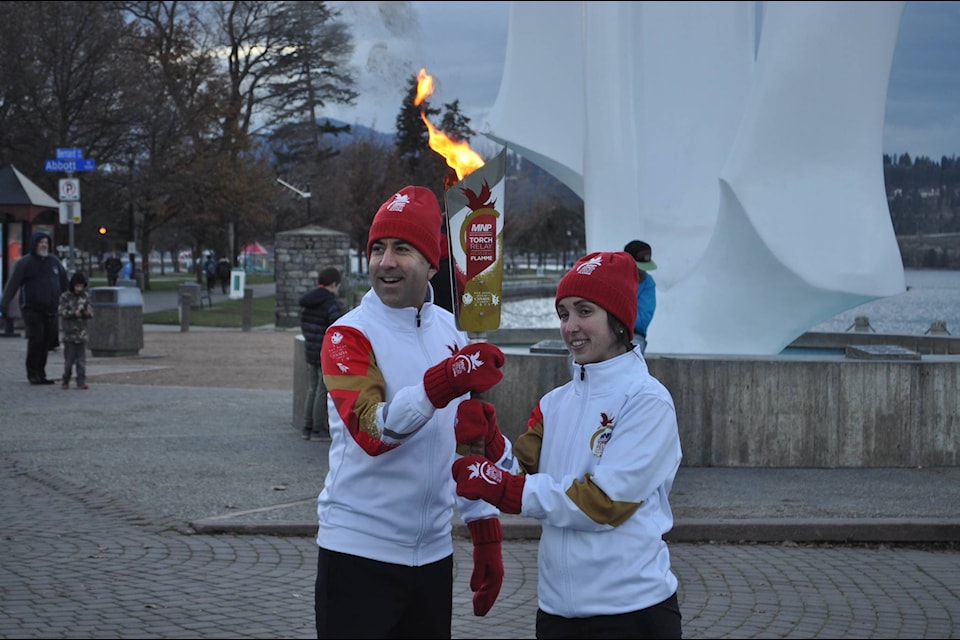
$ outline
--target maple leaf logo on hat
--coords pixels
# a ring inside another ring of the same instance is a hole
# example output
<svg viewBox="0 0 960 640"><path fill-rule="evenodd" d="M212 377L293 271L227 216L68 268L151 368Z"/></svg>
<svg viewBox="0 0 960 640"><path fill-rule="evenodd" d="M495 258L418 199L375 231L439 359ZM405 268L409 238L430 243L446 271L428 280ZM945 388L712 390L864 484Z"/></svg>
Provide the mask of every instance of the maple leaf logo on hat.
<svg viewBox="0 0 960 640"><path fill-rule="evenodd" d="M395 194L393 201L386 207L390 211L395 211L402 212L406 205L410 204L410 198L407 194L400 193Z"/></svg>
<svg viewBox="0 0 960 640"><path fill-rule="evenodd" d="M576 269L577 273L584 275L589 275L602 265L602 256L598 255L579 264Z"/></svg>

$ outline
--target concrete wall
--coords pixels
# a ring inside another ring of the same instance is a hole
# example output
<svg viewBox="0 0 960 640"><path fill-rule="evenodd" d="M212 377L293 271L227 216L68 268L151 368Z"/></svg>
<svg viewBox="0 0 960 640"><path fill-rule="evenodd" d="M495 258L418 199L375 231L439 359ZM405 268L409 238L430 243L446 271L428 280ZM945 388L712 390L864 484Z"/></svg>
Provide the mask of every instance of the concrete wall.
<svg viewBox="0 0 960 640"><path fill-rule="evenodd" d="M753 357L649 356L649 371L669 389L674 398L686 466L775 467L890 467L957 466L960 462L960 357L949 355L924 355L918 360L855 360L842 355ZM498 335L509 343L510 337L493 331L490 340L502 346L507 354L503 381L484 396L496 405L502 431L512 440L525 429L528 416L541 395L571 378L567 356L529 353L529 347L500 344ZM301 429L303 399L308 382L303 361L303 339L296 340L293 426Z"/></svg>
<svg viewBox="0 0 960 640"><path fill-rule="evenodd" d="M674 394L686 464L690 466L814 467L891 467L952 466L960 463L960 395L956 392L960 378L960 359L934 357L917 361L826 359L650 358L650 370Z"/></svg>
<svg viewBox="0 0 960 640"><path fill-rule="evenodd" d="M305 340L302 334L296 336L294 347L294 383L292 413L292 424L298 431L302 429L305 422L304 409L307 393L309 389L309 373L305 355Z"/></svg>

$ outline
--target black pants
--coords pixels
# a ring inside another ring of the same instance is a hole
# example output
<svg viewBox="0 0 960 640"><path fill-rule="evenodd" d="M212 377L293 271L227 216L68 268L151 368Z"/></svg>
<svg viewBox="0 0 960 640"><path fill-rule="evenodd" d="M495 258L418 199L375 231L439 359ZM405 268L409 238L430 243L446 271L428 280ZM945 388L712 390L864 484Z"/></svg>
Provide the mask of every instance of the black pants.
<svg viewBox="0 0 960 640"><path fill-rule="evenodd" d="M56 314L47 314L25 309L22 312L27 345L26 368L28 380L46 379L45 369L49 351L56 347L58 343L58 319Z"/></svg>
<svg viewBox="0 0 960 640"><path fill-rule="evenodd" d="M536 622L536 638L542 639L579 638L612 639L678 639L682 637L681 618L677 596L676 594L656 605L636 611L617 615L596 616L585 618L566 618L545 613L538 608Z"/></svg>
<svg viewBox="0 0 960 640"><path fill-rule="evenodd" d="M319 548L318 569L315 590L316 629L318 638L451 638L453 574L453 556L425 566L411 567L381 562Z"/></svg>

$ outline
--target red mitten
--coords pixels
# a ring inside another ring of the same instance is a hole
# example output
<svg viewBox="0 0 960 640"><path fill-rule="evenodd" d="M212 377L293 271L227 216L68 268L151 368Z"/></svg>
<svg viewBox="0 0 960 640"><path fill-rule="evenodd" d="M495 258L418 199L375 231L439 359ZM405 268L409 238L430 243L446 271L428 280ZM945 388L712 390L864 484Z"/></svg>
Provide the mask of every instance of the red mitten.
<svg viewBox="0 0 960 640"><path fill-rule="evenodd" d="M455 432L458 445L457 452L462 455L481 454L490 460L496 462L503 456L505 449L505 439L499 428L494 405L477 399L468 399L458 406L455 422Z"/></svg>
<svg viewBox="0 0 960 640"><path fill-rule="evenodd" d="M457 484L456 492L459 496L474 500L481 499L497 507L504 513L519 514L522 506L522 496L525 479L523 475L514 475L501 469L482 456L469 456L457 459L454 463L452 469L453 476Z"/></svg>
<svg viewBox="0 0 960 640"><path fill-rule="evenodd" d="M474 546L473 555L474 567L470 582L470 588L474 593L473 600L474 616L484 616L491 609L496 600L501 589L504 573L501 544L503 536L501 524L498 518L488 518L467 523Z"/></svg>
<svg viewBox="0 0 960 640"><path fill-rule="evenodd" d="M495 386L504 377L501 368L504 363L504 354L498 347L485 341L467 345L448 358L427 370L423 378L425 390L432 404L438 408L443 408L454 399L469 392L484 392Z"/></svg>

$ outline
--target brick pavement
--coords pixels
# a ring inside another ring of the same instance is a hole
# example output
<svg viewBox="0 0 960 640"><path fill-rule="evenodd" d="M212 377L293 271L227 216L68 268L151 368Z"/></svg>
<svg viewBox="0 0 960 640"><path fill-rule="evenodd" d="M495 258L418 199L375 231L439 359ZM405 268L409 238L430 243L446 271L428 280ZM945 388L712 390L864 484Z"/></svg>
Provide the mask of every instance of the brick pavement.
<svg viewBox="0 0 960 640"><path fill-rule="evenodd" d="M316 554L313 538L254 533L197 534L191 524L206 517L313 500L325 469L319 443L301 441L290 425L290 393L264 390L225 390L97 384L84 393L29 386L23 379L23 340L0 342L0 637L313 638L312 591ZM834 637L937 638L960 637L960 540L938 546L671 543L686 638ZM795 470L784 494L757 490L788 474L704 469L697 482L678 482L677 509L720 517L743 517L743 498L764 517L798 505L782 496L810 498L798 515L836 519L837 514L885 517L874 524L948 517L956 527L957 469L888 471L903 487L880 485L876 469L859 473ZM472 616L468 584L472 563L469 541L455 540L454 638L533 638L536 603L536 541L513 539L503 545L507 575L498 603L484 619Z"/></svg>
<svg viewBox="0 0 960 640"><path fill-rule="evenodd" d="M0 549L0 636L12 638L68 637L207 638L312 638L312 587L315 569L315 543L311 538L256 535L201 535L182 532L177 522L154 522L122 500L0 457L0 513L5 524ZM793 544L709 544L672 543L671 547L680 589L685 638L793 638L826 637L947 638L960 636L960 552L955 548L896 546L805 546ZM453 638L533 638L536 603L536 541L515 539L504 544L506 576L498 603L484 619L472 616L468 583L472 564L468 540L456 539Z"/></svg>

